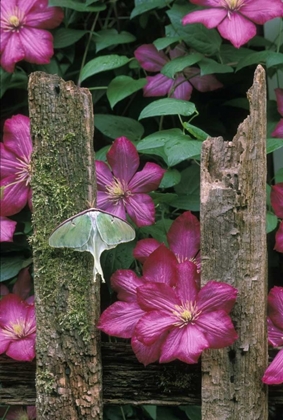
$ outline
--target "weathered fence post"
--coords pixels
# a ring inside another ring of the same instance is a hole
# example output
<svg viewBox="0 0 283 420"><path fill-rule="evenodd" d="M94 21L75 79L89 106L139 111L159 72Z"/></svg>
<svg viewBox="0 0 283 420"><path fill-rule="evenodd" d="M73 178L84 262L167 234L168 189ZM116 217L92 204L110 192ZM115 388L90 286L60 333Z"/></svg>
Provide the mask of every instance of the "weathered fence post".
<svg viewBox="0 0 283 420"><path fill-rule="evenodd" d="M96 199L93 142L93 122L92 99L88 89L80 89L71 82L65 82L57 76L37 72L30 75L29 84L29 110L34 150L32 163L33 215L34 233L32 240L34 255L34 276L36 303L37 335L36 403L38 420L72 420L93 419L98 420L102 418L102 389L99 335L94 327L100 311L99 282L93 283L93 260L90 254L49 248L48 239L53 229L61 222L76 213L89 207L89 203Z"/></svg>
<svg viewBox="0 0 283 420"><path fill-rule="evenodd" d="M258 66L255 73L253 85L247 93L250 104L250 115L239 127L236 135L232 141L224 141L221 137L207 139L203 144L201 168L201 189L202 285L212 279L226 282L238 288L239 292L237 302L232 316L240 336L235 345L228 349L207 351L202 357L202 420L242 420L250 419L266 420L268 415L267 404L267 390L260 380L267 365L266 311L267 271L266 242L266 194L265 190L266 176L266 100L265 73L262 67Z"/></svg>

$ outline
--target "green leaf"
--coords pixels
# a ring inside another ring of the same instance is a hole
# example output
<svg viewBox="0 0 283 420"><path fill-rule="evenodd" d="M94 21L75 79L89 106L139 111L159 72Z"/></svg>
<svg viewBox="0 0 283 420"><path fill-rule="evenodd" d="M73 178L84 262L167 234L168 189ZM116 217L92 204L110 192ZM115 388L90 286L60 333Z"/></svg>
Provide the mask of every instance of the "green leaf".
<svg viewBox="0 0 283 420"><path fill-rule="evenodd" d="M171 0L135 0L135 6L131 13L130 17L131 19L139 15L154 9L157 8L162 8L167 6L173 1Z"/></svg>
<svg viewBox="0 0 283 420"><path fill-rule="evenodd" d="M201 53L211 55L219 52L220 47L222 39L216 29L207 29L204 25L200 24L196 24L182 25L182 18L188 13L196 9L195 7L185 1L184 3L174 3L173 7L168 11L166 12L170 19L171 25L165 26L166 33L166 37L172 38L173 37L178 37L182 39L191 47Z"/></svg>
<svg viewBox="0 0 283 420"><path fill-rule="evenodd" d="M63 48L74 44L86 34L88 33L88 31L82 30L78 30L66 28L60 28L54 31L54 48Z"/></svg>
<svg viewBox="0 0 283 420"><path fill-rule="evenodd" d="M173 193L167 193L153 192L149 194L152 198L154 202L155 206L162 203L169 204L178 197L177 196L177 195Z"/></svg>
<svg viewBox="0 0 283 420"><path fill-rule="evenodd" d="M178 198L171 203L170 204L171 206L185 210L199 211L200 207L200 168L198 164L194 164L182 171L181 176L181 180L179 184L174 187L175 192L178 194Z"/></svg>
<svg viewBox="0 0 283 420"><path fill-rule="evenodd" d="M143 78L136 80L128 76L122 76L118 76L112 80L108 87L107 92L107 96L109 101L112 108L120 101L127 97L133 93L143 88L146 83L146 79Z"/></svg>
<svg viewBox="0 0 283 420"><path fill-rule="evenodd" d="M187 67L192 65L198 62L203 58L202 54L198 53L192 53L192 54L174 59L164 65L161 71L161 73L165 75L170 78L174 78L174 76L176 73L181 71Z"/></svg>
<svg viewBox="0 0 283 420"><path fill-rule="evenodd" d="M266 215L266 233L268 233L272 231L276 228L278 223L278 219L276 215L275 214L268 211Z"/></svg>
<svg viewBox="0 0 283 420"><path fill-rule="evenodd" d="M150 117L154 116L169 115L177 115L190 116L197 111L196 110L195 106L192 102L171 98L160 99L155 101L151 103L143 109L139 117L139 120Z"/></svg>
<svg viewBox="0 0 283 420"><path fill-rule="evenodd" d="M26 267L31 264L32 260L30 259L26 259L21 255L17 256L11 256L9 257L1 256L1 263L0 278L0 282L13 278L17 275L22 268Z"/></svg>
<svg viewBox="0 0 283 420"><path fill-rule="evenodd" d="M111 146L109 145L108 145L104 147L95 152L95 160L100 160L105 162L107 161L106 156L106 155L108 151Z"/></svg>
<svg viewBox="0 0 283 420"><path fill-rule="evenodd" d="M195 158L200 155L202 142L195 140L191 140L190 137L182 133L181 129L170 129L151 134L137 143L137 150L142 153L158 155L158 156L162 157L168 166L173 166L185 160L193 157Z"/></svg>
<svg viewBox="0 0 283 420"><path fill-rule="evenodd" d="M249 102L247 98L235 98L228 101L225 101L223 104L223 106L229 106L239 108L241 108L249 111Z"/></svg>
<svg viewBox="0 0 283 420"><path fill-rule="evenodd" d="M134 261L133 250L135 246L135 242L133 240L132 242L124 243L119 245L115 248L103 253L101 256L101 264L106 281L109 281L111 276L116 270L121 269L128 269Z"/></svg>
<svg viewBox="0 0 283 420"><path fill-rule="evenodd" d="M108 55L97 57L87 63L83 68L80 75L80 80L81 82L91 76L98 73L109 70L114 70L112 69L118 68L128 63L131 59L125 56L121 56L112 54L114 55Z"/></svg>
<svg viewBox="0 0 283 420"><path fill-rule="evenodd" d="M115 45L123 44L133 42L136 40L135 36L128 32L124 31L120 32L120 33L115 29L111 28L113 29L104 29L95 33L92 38L92 39L96 44L96 52L100 51L108 47Z"/></svg>
<svg viewBox="0 0 283 420"><path fill-rule="evenodd" d="M254 64L265 63L267 68L281 64L283 64L283 54L272 51L263 51L252 53L248 56L239 62L237 67L236 70L237 71L247 66Z"/></svg>
<svg viewBox="0 0 283 420"><path fill-rule="evenodd" d="M219 73L230 73L234 72L233 68L230 66L216 62L217 61L208 58L204 58L198 63L201 70L201 74L202 76L210 74Z"/></svg>
<svg viewBox="0 0 283 420"><path fill-rule="evenodd" d="M193 125L186 122L185 122L182 124L185 129L198 140L204 141L205 140L209 137L210 137L209 134L208 134L199 128Z"/></svg>
<svg viewBox="0 0 283 420"><path fill-rule="evenodd" d="M267 138L267 142L266 147L267 148L266 153L268 154L274 152L274 151L283 147L283 139L273 138Z"/></svg>
<svg viewBox="0 0 283 420"><path fill-rule="evenodd" d="M156 420L157 418L157 406L155 405L142 405L142 407L145 411L150 417L152 420Z"/></svg>
<svg viewBox="0 0 283 420"><path fill-rule="evenodd" d="M134 141L138 140L142 137L144 130L143 126L139 122L135 120L130 118L112 115L96 114L94 120L95 129L96 128L106 136L112 139L119 138L117 137L125 136L131 140Z"/></svg>
<svg viewBox="0 0 283 420"><path fill-rule="evenodd" d="M153 43L157 49L159 51L166 48L170 45L174 43L178 42L182 39L178 37L168 38L170 37L163 37L161 38L156 39Z"/></svg>
<svg viewBox="0 0 283 420"><path fill-rule="evenodd" d="M154 225L141 227L139 230L143 235L147 236L151 236L160 242L167 244L167 233L173 222L173 220L166 219L162 219L162 220L157 221Z"/></svg>
<svg viewBox="0 0 283 420"><path fill-rule="evenodd" d="M220 50L220 56L221 60L224 64L228 64L229 63L231 65L236 66L239 61L242 60L251 55L251 50L247 48L242 47L238 49L228 44L222 44Z"/></svg>
<svg viewBox="0 0 283 420"><path fill-rule="evenodd" d="M168 169L165 173L162 179L159 187L162 188L169 188L179 183L181 179L181 175L179 171L175 169Z"/></svg>
<svg viewBox="0 0 283 420"><path fill-rule="evenodd" d="M73 0L49 0L48 5L50 6L54 6L63 7L78 11L79 12L87 12L85 11L92 12L96 12L101 11L106 9L106 5L96 2L94 2L99 4L90 6L86 4Z"/></svg>
<svg viewBox="0 0 283 420"><path fill-rule="evenodd" d="M274 177L276 181L276 183L278 183L283 182L283 168L280 169L276 172Z"/></svg>
<svg viewBox="0 0 283 420"><path fill-rule="evenodd" d="M180 406L179 409L185 412L189 420L201 420L201 407L199 406Z"/></svg>

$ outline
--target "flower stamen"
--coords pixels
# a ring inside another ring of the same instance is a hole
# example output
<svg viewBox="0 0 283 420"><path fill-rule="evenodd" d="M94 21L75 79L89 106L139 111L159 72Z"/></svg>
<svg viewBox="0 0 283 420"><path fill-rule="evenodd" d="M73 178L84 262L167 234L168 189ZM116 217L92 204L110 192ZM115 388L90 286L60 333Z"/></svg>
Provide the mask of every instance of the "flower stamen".
<svg viewBox="0 0 283 420"><path fill-rule="evenodd" d="M126 182L120 180L114 177L113 180L112 184L106 186L107 193L109 194L111 201L115 204L117 204L122 200L125 205L125 200L131 193L128 189Z"/></svg>
<svg viewBox="0 0 283 420"><path fill-rule="evenodd" d="M202 312L197 309L197 307L196 302L195 302L188 301L181 305L175 305L176 310L174 312L173 310L173 315L177 317L179 319L172 325L182 328L190 323L193 324Z"/></svg>

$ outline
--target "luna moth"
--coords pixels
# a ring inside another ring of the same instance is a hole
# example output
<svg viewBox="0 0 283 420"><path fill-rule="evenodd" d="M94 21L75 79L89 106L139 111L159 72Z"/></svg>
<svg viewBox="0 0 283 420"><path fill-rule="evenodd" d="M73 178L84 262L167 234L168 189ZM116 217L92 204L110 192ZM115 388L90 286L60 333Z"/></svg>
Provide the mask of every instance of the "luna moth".
<svg viewBox="0 0 283 420"><path fill-rule="evenodd" d="M94 261L94 282L98 272L104 282L105 281L102 270L100 261L100 257L103 251L115 248L118 244L132 241L135 237L135 230L125 221L116 216L110 214L104 211L95 208L91 208L69 218L63 222L54 230L49 239L49 246L57 248L71 248L79 252L88 251L93 255Z"/></svg>

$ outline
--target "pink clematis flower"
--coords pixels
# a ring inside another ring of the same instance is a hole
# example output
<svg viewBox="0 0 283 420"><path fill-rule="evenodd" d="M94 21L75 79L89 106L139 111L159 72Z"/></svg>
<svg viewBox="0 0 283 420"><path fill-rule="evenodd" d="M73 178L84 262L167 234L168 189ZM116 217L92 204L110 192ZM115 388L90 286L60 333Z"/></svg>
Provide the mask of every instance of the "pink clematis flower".
<svg viewBox="0 0 283 420"><path fill-rule="evenodd" d="M194 88L201 92L212 91L222 87L223 85L212 75L200 76L200 69L195 67L186 67L183 71L176 74L174 80L160 73L154 76L146 76L147 82L143 89L144 97L167 96L178 99L189 100ZM152 72L160 72L162 68L170 60L163 51L158 51L153 44L144 44L135 50L135 57L139 62L143 69ZM171 50L169 54L171 59L186 55L186 51L182 45L180 45Z"/></svg>
<svg viewBox="0 0 283 420"><path fill-rule="evenodd" d="M273 186L272 185L271 196L271 203L275 213L278 218L283 219L283 183L279 183ZM283 252L283 220L279 223L279 228L276 233L275 238L275 245L274 249L279 252Z"/></svg>
<svg viewBox="0 0 283 420"><path fill-rule="evenodd" d="M0 163L0 183L2 194L0 201L0 206L1 216L9 216L17 213L24 208L27 203L31 206L31 196L30 179L31 165L32 143L30 133L30 121L28 117L18 114L5 121L3 141L0 145L1 162Z"/></svg>
<svg viewBox="0 0 283 420"><path fill-rule="evenodd" d="M178 216L172 224L167 234L167 238L170 250L174 253L178 261L181 262L188 260L195 261L198 265L199 261L200 239L200 224L198 220L189 210ZM156 249L160 246L160 243L156 240L152 238L149 238L138 241L134 249L133 254L136 259L142 263L144 263L147 257Z"/></svg>
<svg viewBox="0 0 283 420"><path fill-rule="evenodd" d="M197 272L195 263L188 261L178 263L176 256L164 245L160 245L145 261L143 267L143 277L139 278L129 270L121 270L113 275L111 280L114 288L118 293L118 298L124 302L116 302L103 312L99 321L98 328L109 334L124 338L131 338L132 347L139 361L146 365L155 361L168 362L175 359L179 359L188 363L196 363L201 352L207 348L220 348L232 344L237 337L229 315L235 301L237 292L233 287L226 284L211 281L200 292L195 277Z"/></svg>
<svg viewBox="0 0 283 420"><path fill-rule="evenodd" d="M227 39L237 48L246 43L255 36L257 30L256 25L261 25L274 18L283 16L283 5L281 0L197 0L189 0L192 4L209 7L205 9L192 12L186 15L181 22L184 24L201 23L209 29L216 27L223 38Z"/></svg>
<svg viewBox="0 0 283 420"><path fill-rule="evenodd" d="M13 407L9 407L8 411L4 408L0 408L0 416L4 416L5 415L4 419L7 420L35 420L36 418L36 407L34 406L20 407L15 406Z"/></svg>
<svg viewBox="0 0 283 420"><path fill-rule="evenodd" d="M0 19L0 35L1 39L0 56L0 61L2 68L8 72L13 72L17 62L24 60L31 63L42 64L48 64L53 54L53 35L44 29L52 29L58 26L62 21L64 16L62 9L55 7L48 7L48 0L1 0Z"/></svg>
<svg viewBox="0 0 283 420"><path fill-rule="evenodd" d="M281 88L276 88L275 91L277 102L277 106L278 112L283 118L283 89ZM280 119L280 120L271 134L272 137L283 138L283 119Z"/></svg>
<svg viewBox="0 0 283 420"><path fill-rule="evenodd" d="M0 301L0 354L5 353L12 358L19 361L31 361L35 356L35 334L36 329L35 316L35 310L34 305L22 300L17 294L6 294Z"/></svg>
<svg viewBox="0 0 283 420"><path fill-rule="evenodd" d="M0 242L13 242L13 236L16 228L17 222L13 221L6 217L0 216Z"/></svg>
<svg viewBox="0 0 283 420"><path fill-rule="evenodd" d="M137 226L144 226L153 224L155 219L155 209L153 200L147 193L157 189L165 172L160 166L154 163L147 162L142 170L137 172L140 162L136 147L125 137L121 137L116 139L107 154L107 159L109 166L104 161L96 161L96 170L98 191L97 196L97 207L113 214L125 220L127 212Z"/></svg>
<svg viewBox="0 0 283 420"><path fill-rule="evenodd" d="M268 297L268 340L271 345L275 347L283 346L283 287L278 287L274 286L271 290ZM270 385L283 383L283 349L279 351L279 352L266 370L262 379L263 382Z"/></svg>

